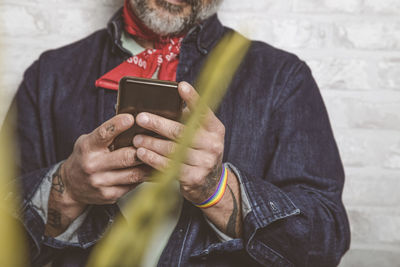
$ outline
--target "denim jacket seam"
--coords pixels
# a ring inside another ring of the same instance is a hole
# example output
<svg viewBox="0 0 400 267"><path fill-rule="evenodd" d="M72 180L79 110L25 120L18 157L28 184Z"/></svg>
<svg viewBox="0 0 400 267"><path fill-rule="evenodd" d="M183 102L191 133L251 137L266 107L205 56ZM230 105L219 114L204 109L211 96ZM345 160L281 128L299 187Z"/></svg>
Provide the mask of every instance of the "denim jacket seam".
<svg viewBox="0 0 400 267"><path fill-rule="evenodd" d="M250 204L252 207L251 213L253 213L256 220L257 226L257 228L261 228L263 224L264 219L259 216L258 212L255 211L262 207L260 205L251 195L252 194L248 194L248 189L250 188L253 192L254 189L252 184L246 179L243 184L246 188L247 190L245 190L247 195L251 201L250 200ZM265 204L264 202L263 204ZM263 217L262 215L261 217Z"/></svg>
<svg viewBox="0 0 400 267"><path fill-rule="evenodd" d="M265 224L261 227L265 227L267 226L273 222L274 222L281 219L288 218L288 217L300 214L300 209L297 208L291 212L283 212L276 214L276 212L273 216L269 216L263 219L263 224Z"/></svg>
<svg viewBox="0 0 400 267"><path fill-rule="evenodd" d="M278 262L282 262L286 264L291 264L288 266L294 266L294 264L284 257L279 253L262 242L255 238L254 238L253 242L258 246L264 247L266 249L277 257L277 260L274 261L274 263ZM260 251L256 249L252 250L257 254L262 257L263 255L265 258L265 254ZM287 266L289 265L284 265ZM279 264L278 266L280 266Z"/></svg>
<svg viewBox="0 0 400 267"><path fill-rule="evenodd" d="M285 89L286 87L287 89L287 85L291 79L300 69L304 67L305 63L303 61L299 61L301 62L297 62L290 70L290 72L287 76L286 79L283 84L281 88ZM278 110L283 106L288 99L290 97L286 97L286 99L282 99L284 100L277 106L274 106L272 111L271 113L271 117L273 117Z"/></svg>
<svg viewBox="0 0 400 267"><path fill-rule="evenodd" d="M269 251L273 253L276 257L278 257L283 260L290 263L289 261L280 254L265 244L260 241L255 237L257 232L258 228L251 234L247 242L244 246L244 248L251 257L258 262L259 262L259 258L256 256L260 255L260 256L265 258L265 256L260 252L256 249L254 249L254 246L250 244L252 243L256 243L256 245L264 247ZM257 252L255 254L257 255L253 255L252 251L253 251ZM264 260L263 263L265 263Z"/></svg>
<svg viewBox="0 0 400 267"><path fill-rule="evenodd" d="M181 265L183 254L184 249L186 241L189 231L190 228L192 223L192 218L191 216L185 233L185 234L182 244L180 254L179 256L178 267L182 266Z"/></svg>
<svg viewBox="0 0 400 267"><path fill-rule="evenodd" d="M69 247L82 248L84 247L78 242L67 242L58 240L52 237L44 236L43 244L49 247L51 247L57 249L61 249Z"/></svg>
<svg viewBox="0 0 400 267"><path fill-rule="evenodd" d="M258 211L267 205L265 201L261 199L260 203L252 198L250 194L246 194L251 198L250 204L252 207L252 212L254 213L255 217L258 222L258 227L260 228L265 227L272 222L281 219L298 214L300 213L300 209L298 209L298 208L289 197L285 195L286 200L288 200L290 204L286 204L278 213L272 213L272 215L268 216L263 216L263 213ZM252 184L246 179L247 180L243 183L247 188L248 186L251 190L255 190Z"/></svg>
<svg viewBox="0 0 400 267"><path fill-rule="evenodd" d="M226 162L227 165L229 169L234 172L237 177L238 175L237 179L239 180L240 192L241 197L244 192L245 198L244 200L242 196L242 218L246 217L248 213L249 213L252 211L252 207L250 203L249 196L249 195L245 187L244 182L243 175L237 167L233 164L229 162ZM246 213L244 213L245 211L243 207L243 205L247 205L245 206L249 209L247 210L246 208Z"/></svg>
<svg viewBox="0 0 400 267"><path fill-rule="evenodd" d="M44 236L43 244L48 245L46 246L52 247L58 249L60 249L68 247L83 248L85 249L97 243L99 239L100 238L95 238L94 240L87 242L83 242L80 240L77 242L70 242L62 241L52 237L48 237Z"/></svg>
<svg viewBox="0 0 400 267"><path fill-rule="evenodd" d="M24 217L17 218L25 228L35 245L37 250L37 255L41 254L41 249L42 243L44 239L44 234L43 232L40 236L40 240L37 240L36 235L35 237L34 232L37 232L36 229L44 228L44 223L39 223L42 219L35 209L28 203L25 209L24 213ZM27 219L27 212L28 210L32 217L34 218Z"/></svg>
<svg viewBox="0 0 400 267"><path fill-rule="evenodd" d="M209 247L194 250L190 255L190 257L199 257L208 255L215 252L217 253L221 251L225 251L223 250L230 247L226 245L229 244L237 245L238 249L236 250L244 249L244 244L243 239L239 238L235 238L228 241L225 241L221 243L215 243L208 246ZM235 246L230 246L231 248Z"/></svg>
<svg viewBox="0 0 400 267"><path fill-rule="evenodd" d="M87 220L90 216L90 213L89 213L80 227L77 233L78 235L78 242L81 248L87 248L98 242L106 233L106 229L110 228L109 227L114 221L115 214L114 211L118 212L118 208L115 208L117 207L113 205L108 207L104 207L103 214L102 213L103 218L107 219L107 224L101 232L99 231L94 232L90 231L88 235L87 232ZM90 212L96 212L91 209ZM113 211L110 210L115 210Z"/></svg>
<svg viewBox="0 0 400 267"><path fill-rule="evenodd" d="M43 179L45 179L49 171L55 167L55 165L59 163L55 162L57 163L52 164L47 167L42 169L48 169L46 172L37 183L35 183L33 187L30 188L26 195L23 199L24 206L25 205L29 205L30 202L31 204L31 200L38 189L42 183L43 181ZM27 206L23 207L26 208L26 207Z"/></svg>
<svg viewBox="0 0 400 267"><path fill-rule="evenodd" d="M246 194L248 199L249 199L249 203L252 208L248 215L251 213L253 213L256 220L256 223L258 227L261 227L262 224L260 219L256 213L254 212L255 208L259 207L259 206L258 202L254 200L250 194L247 192L249 191L248 188L253 186L250 183L247 178L244 179L242 179L242 183L245 188L245 190L244 190ZM237 168L236 167L237 172L242 176L240 177L244 177L240 170ZM252 187L251 189L253 189Z"/></svg>

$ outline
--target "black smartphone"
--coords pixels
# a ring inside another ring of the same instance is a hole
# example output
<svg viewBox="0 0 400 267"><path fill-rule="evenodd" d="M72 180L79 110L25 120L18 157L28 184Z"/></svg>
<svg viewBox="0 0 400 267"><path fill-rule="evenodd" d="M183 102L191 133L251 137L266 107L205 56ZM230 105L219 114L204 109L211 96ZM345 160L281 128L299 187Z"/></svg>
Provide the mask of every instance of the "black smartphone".
<svg viewBox="0 0 400 267"><path fill-rule="evenodd" d="M116 114L127 113L132 114L135 119L137 115L142 112L146 112L158 115L172 120L179 121L181 118L183 106L183 101L180 96L178 90L178 82L166 81L125 76L120 80L117 101ZM132 127L115 138L113 144L110 146L110 150L115 150L123 147L132 146L133 137L138 134L149 135L164 139L166 138L139 126L135 123Z"/></svg>

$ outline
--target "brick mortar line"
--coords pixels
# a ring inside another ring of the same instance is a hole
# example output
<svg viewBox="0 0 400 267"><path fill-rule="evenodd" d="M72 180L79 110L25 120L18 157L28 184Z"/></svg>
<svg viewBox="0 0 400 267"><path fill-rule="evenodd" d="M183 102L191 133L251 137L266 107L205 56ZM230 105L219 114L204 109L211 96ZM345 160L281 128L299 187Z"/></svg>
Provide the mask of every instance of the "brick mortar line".
<svg viewBox="0 0 400 267"><path fill-rule="evenodd" d="M307 57L307 59L322 58L354 59L359 59L378 60L384 57L391 58L400 58L400 48L395 50L389 49L368 49L346 48L332 46L325 49L323 48L302 48L288 47L280 45L279 48L292 53L297 53ZM43 44L43 40L48 41L60 40L59 35L55 33L41 33L34 35L34 34L22 37L14 32L10 34L0 31L0 37L2 41L0 41L0 46L14 45L26 45L26 39L32 38L31 44L36 45L40 48ZM88 35L82 35L62 34L66 42L73 42L86 37ZM99 25L99 27L95 29L89 29L87 30L89 34L105 28L105 26ZM277 45L270 41L262 40L258 39L257 41L261 41L266 42L271 45L277 47ZM37 37L43 38L37 41ZM5 42L4 39L8 39Z"/></svg>
<svg viewBox="0 0 400 267"><path fill-rule="evenodd" d="M339 93L340 92L354 92L364 94L362 93L374 92L391 93L395 94L398 92L400 92L400 87L397 89L388 88L386 87L376 86L376 88L365 89L354 87L355 88L341 89L340 87L332 88L328 88L319 85L319 80L314 77L315 78L321 92L334 91ZM313 68L311 68L313 74L315 74L315 72L313 70Z"/></svg>
<svg viewBox="0 0 400 267"><path fill-rule="evenodd" d="M374 133L378 132L382 134L384 133L394 135L398 135L400 131L400 130L388 129L384 129L380 128L376 129L372 128L354 128L348 127L350 128L339 127L335 127L334 129L336 132L340 131L344 131L363 132L367 132ZM365 169L365 167L361 167L359 168L364 169ZM388 169L382 168L382 170L386 170ZM358 169L359 167L353 167ZM396 171L400 172L400 169ZM331 111L330 113L332 113Z"/></svg>
<svg viewBox="0 0 400 267"><path fill-rule="evenodd" d="M362 95L359 95L360 91L345 90L333 89L323 89L324 97L337 97L341 99L342 98L357 98L358 102L361 102L365 100L367 96L376 96L376 94L386 94L383 96L389 96L391 99L396 96L396 100L391 100L393 101L392 103L400 104L397 100L400 98L400 90L364 90ZM335 95L338 94L340 95Z"/></svg>
<svg viewBox="0 0 400 267"><path fill-rule="evenodd" d="M290 18L313 19L312 20L318 19L318 21L326 21L336 23L338 18L346 20L346 22L350 19L354 21L362 19L366 19L370 20L372 18L381 22L382 20L387 21L395 21L400 22L399 16L400 12L391 14L383 13L345 13L317 12L300 12L292 11L289 9L279 14L275 11L267 12L258 11L258 9L246 11L239 13L239 16L250 16L265 19L265 15L268 15L268 18L271 18L287 20L288 19L287 15L290 15ZM24 8L27 7L31 7L46 10L50 8L66 7L70 7L78 9L84 8L91 9L96 9L100 5L92 4L70 3L66 2L61 5L58 3L48 3L44 4L40 3L33 3L28 1L26 2L0 2L0 6L15 6ZM101 3L101 8L119 8L121 5ZM221 9L220 14L223 15L226 13L226 15L230 14L236 10L228 8L226 9ZM333 16L336 20L332 20Z"/></svg>
<svg viewBox="0 0 400 267"><path fill-rule="evenodd" d="M392 206L388 207L382 206L360 205L357 205L347 204L345 202L346 210L359 211L367 211L376 215L380 215L382 214L387 215L389 214L394 215L400 217L400 211L398 208L398 206Z"/></svg>
<svg viewBox="0 0 400 267"><path fill-rule="evenodd" d="M71 3L67 1L65 1L60 4L61 3L52 2L44 4L45 3L36 3L29 1L23 2L19 1L19 2L14 1L10 2L4 1L0 1L0 5L7 6L28 7L36 7L40 8L47 9L50 7L56 8L63 7L88 7L92 8L99 7L99 4L94 3L92 4L86 4L88 3L84 1L77 3ZM101 3L101 8L119 7L123 5L117 4L109 4Z"/></svg>
<svg viewBox="0 0 400 267"><path fill-rule="evenodd" d="M346 174L346 177L350 179L349 180L357 182L363 182L363 184L369 184L369 181L365 182L365 178L362 178L358 176L355 176L354 173L349 173L351 174ZM386 177L384 178L380 177L376 177L376 179L381 179L386 181L390 180L391 181L395 180L396 182L400 182L398 178L396 177ZM389 207L396 206L395 204L391 205L386 205ZM400 173L400 170L396 172L393 175ZM368 171L364 170L365 173L368 173L366 172ZM375 182L377 180L374 180L374 184ZM347 197L350 198L351 198L351 196ZM352 206L356 206L358 205L354 205ZM371 177L368 178L371 179ZM350 168L345 168L348 169ZM365 202L364 199L363 201Z"/></svg>
<svg viewBox="0 0 400 267"><path fill-rule="evenodd" d="M347 170L351 173L357 173L365 171L366 172L370 174L373 173L383 173L386 175L395 175L400 172L400 170L386 169L385 169L381 167L367 166L365 167L347 167L346 170ZM397 178L392 177L395 179L400 179L396 177ZM396 133L390 133L393 134L398 134Z"/></svg>
<svg viewBox="0 0 400 267"><path fill-rule="evenodd" d="M276 19L281 19L284 21L293 18L299 19L306 20L329 22L336 24L339 22L355 22L363 20L367 20L371 23L371 19L376 20L376 22L394 22L399 23L400 21L399 16L400 12L391 14L340 14L318 13L308 13L286 12L279 13L276 11L269 13L270 12L260 11L256 10L252 11L251 10L242 12L236 14L236 18L240 21L240 17L246 17L250 16L257 19L267 19L271 18ZM223 16L227 16L231 17L233 10L220 10L219 15Z"/></svg>
<svg viewBox="0 0 400 267"><path fill-rule="evenodd" d="M362 58L366 59L371 60L381 59L383 57L387 57L394 58L398 57L400 60L400 48L398 51L394 50L374 50L360 49L352 48L346 49L339 47L335 49L331 47L329 49L317 48L319 49L303 48L298 48L300 49L285 47L282 49L290 49L296 53L301 53L311 58L314 57L327 57L327 56L336 58L351 59L357 59ZM351 56L351 58L348 57Z"/></svg>
<svg viewBox="0 0 400 267"><path fill-rule="evenodd" d="M371 243L361 243L352 241L350 250L369 250L380 251L399 252L400 254L400 248L398 245L394 245L377 242Z"/></svg>

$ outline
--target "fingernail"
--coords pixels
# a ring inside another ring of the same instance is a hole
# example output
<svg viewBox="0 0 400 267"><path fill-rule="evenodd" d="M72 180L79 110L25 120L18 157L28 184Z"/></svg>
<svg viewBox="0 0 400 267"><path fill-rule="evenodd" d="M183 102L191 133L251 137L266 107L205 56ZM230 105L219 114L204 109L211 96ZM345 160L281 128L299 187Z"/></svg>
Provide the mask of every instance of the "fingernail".
<svg viewBox="0 0 400 267"><path fill-rule="evenodd" d="M145 152L145 149L144 148L140 148L137 150L137 154L139 158L140 157L144 156Z"/></svg>
<svg viewBox="0 0 400 267"><path fill-rule="evenodd" d="M129 115L125 116L124 115L123 124L126 126L131 125L133 122L133 116Z"/></svg>
<svg viewBox="0 0 400 267"><path fill-rule="evenodd" d="M143 141L143 137L139 135L137 135L135 136L133 141L135 146L138 147L142 142Z"/></svg>
<svg viewBox="0 0 400 267"><path fill-rule="evenodd" d="M137 120L139 123L146 124L149 122L149 117L145 114L140 114L137 118Z"/></svg>
<svg viewBox="0 0 400 267"><path fill-rule="evenodd" d="M182 82L181 87L182 92L187 93L189 93L190 89L189 85L187 83L183 83Z"/></svg>

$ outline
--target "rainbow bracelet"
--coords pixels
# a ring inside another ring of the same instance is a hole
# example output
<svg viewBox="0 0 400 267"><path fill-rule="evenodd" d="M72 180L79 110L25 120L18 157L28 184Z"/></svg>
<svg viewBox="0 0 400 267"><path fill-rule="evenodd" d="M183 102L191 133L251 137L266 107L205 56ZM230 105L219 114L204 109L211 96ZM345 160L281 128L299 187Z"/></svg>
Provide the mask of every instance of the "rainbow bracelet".
<svg viewBox="0 0 400 267"><path fill-rule="evenodd" d="M212 196L203 202L199 204L194 203L195 206L201 208L208 208L213 206L219 202L222 198L225 192L227 184L228 176L228 171L225 165L223 163L222 168L223 170L221 176L218 186L216 190Z"/></svg>

